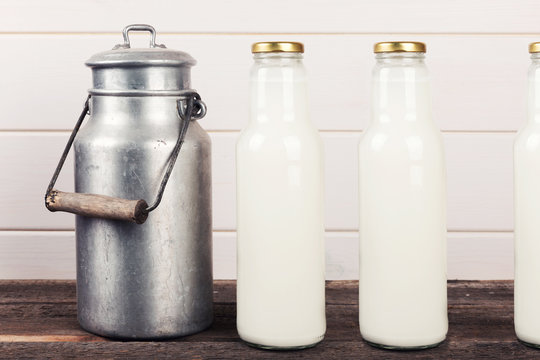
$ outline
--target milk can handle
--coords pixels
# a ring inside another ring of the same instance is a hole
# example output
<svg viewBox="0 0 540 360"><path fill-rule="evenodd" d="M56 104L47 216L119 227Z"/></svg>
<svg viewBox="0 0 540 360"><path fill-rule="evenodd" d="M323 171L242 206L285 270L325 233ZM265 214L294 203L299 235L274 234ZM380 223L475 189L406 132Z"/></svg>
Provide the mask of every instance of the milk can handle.
<svg viewBox="0 0 540 360"><path fill-rule="evenodd" d="M150 42L150 47L153 48L159 47L160 48L166 48L165 45L155 43L156 36L156 32L154 28L150 25L144 24L132 24L134 25L129 25L124 28L122 32L124 43L115 46L114 49L118 49L120 48L125 49L129 49L130 45L129 32L132 31L146 31L150 32L151 37Z"/></svg>
<svg viewBox="0 0 540 360"><path fill-rule="evenodd" d="M90 94L86 100L84 107L74 128L47 189L45 196L45 205L49 211L63 211L85 216L129 221L141 224L145 222L149 213L155 209L161 201L166 185L171 174L191 121L204 117L206 113L206 106L196 91L187 90L177 102L177 111L182 122L178 139L168 161L166 170L158 191L155 201L149 207L145 200L131 200L94 194L68 193L55 190L54 186L79 129L89 110Z"/></svg>

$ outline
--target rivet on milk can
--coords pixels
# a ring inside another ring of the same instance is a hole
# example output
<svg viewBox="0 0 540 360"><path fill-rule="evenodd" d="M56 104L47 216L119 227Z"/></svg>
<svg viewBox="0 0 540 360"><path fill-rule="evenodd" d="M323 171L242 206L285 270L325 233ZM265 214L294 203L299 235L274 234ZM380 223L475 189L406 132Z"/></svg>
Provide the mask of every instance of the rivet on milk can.
<svg viewBox="0 0 540 360"><path fill-rule="evenodd" d="M162 339L192 334L208 327L213 321L212 299L211 142L208 134L195 122L206 114L206 108L197 92L191 89L190 69L196 62L190 55L155 43L155 29L148 25L130 25L123 29L124 43L90 58L85 64L92 69L93 86L47 190L45 202L49 210L76 213L77 289L78 319L81 326L90 332L109 337L127 339ZM75 155L75 193L64 193L53 188L72 143ZM151 36L150 47L143 49L130 48L129 31L148 31ZM79 128L88 113L89 119L84 127Z"/></svg>

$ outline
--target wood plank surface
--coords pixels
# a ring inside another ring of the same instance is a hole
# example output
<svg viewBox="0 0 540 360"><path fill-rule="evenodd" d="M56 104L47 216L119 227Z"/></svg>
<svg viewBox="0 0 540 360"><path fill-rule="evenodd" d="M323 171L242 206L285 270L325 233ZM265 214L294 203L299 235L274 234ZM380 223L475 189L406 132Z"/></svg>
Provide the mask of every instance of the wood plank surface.
<svg viewBox="0 0 540 360"><path fill-rule="evenodd" d="M75 252L75 235L73 231L0 231L0 279L74 279L76 275ZM448 279L472 280L470 279L490 280L513 279L514 272L513 259L513 233L476 233L450 232L447 237L448 241L447 259L448 263ZM358 232L325 232L326 280L349 280L358 278ZM236 233L215 231L213 235L213 267L214 279L236 279Z"/></svg>
<svg viewBox="0 0 540 360"><path fill-rule="evenodd" d="M451 131L516 131L524 123L526 115L527 70L530 63L527 44L540 40L540 35L495 35L485 36L473 35L461 36L412 34L324 35L171 35L158 33L156 40L170 48L189 52L198 62L192 71L192 86L197 89L208 106L208 115L199 122L207 130L239 130L245 127L248 120L249 72L253 62L249 47L254 41L289 40L305 42L304 62L309 75L310 115L315 125L322 130L362 130L369 122L371 107L371 72L375 62L372 45L377 41L402 40L424 41L427 45L426 63L431 73L434 118L440 129ZM122 40L119 28L114 34L91 35L29 34L0 34L0 40L4 47L18 55L0 57L0 67L11 70L3 73L0 91L0 130L70 130L82 108L87 89L91 87L91 71L83 63L93 54L110 49ZM147 47L146 36L135 36L141 47ZM493 56L493 49L501 49L497 56ZM39 52L39 61L35 61L35 53Z"/></svg>
<svg viewBox="0 0 540 360"><path fill-rule="evenodd" d="M449 227L448 272L450 278L471 279L509 279L513 276L512 237L512 164L511 145L516 131L525 122L527 70L530 62L526 44L539 40L540 3L535 0L454 0L366 1L344 0L261 0L256 2L245 0L156 1L130 0L48 0L0 0L0 40L7 52L0 60L3 69L0 102L0 199L4 205L0 225L0 278L74 278L73 216L68 214L50 214L43 207L43 192L91 82L90 70L82 64L91 54L110 49L122 40L120 31L126 24L144 22L154 25L158 33L157 42L192 54L199 62L193 69L193 84L209 106L208 116L200 123L213 134L213 157L214 225L219 235L215 244L215 274L220 278L235 277L235 228L234 145L238 131L246 126L249 68L253 62L249 49L252 42L270 40L298 40L306 44L305 62L310 78L311 117L315 125L325 134L326 156L326 195L327 261L330 279L354 279L357 275L356 229L357 225L357 139L369 121L371 70L374 64L372 45L377 41L400 40L425 41L428 47L426 62L431 72L434 116L438 126L445 132L448 167L448 223ZM132 34L134 47L147 47L148 34ZM63 174L63 191L72 189L72 165Z"/></svg>
<svg viewBox="0 0 540 360"><path fill-rule="evenodd" d="M448 194L448 230L453 231L512 231L513 225L512 198L512 145L515 133L494 133L490 134L474 133L444 133L447 164ZM5 185L0 188L0 198L5 209L0 220L0 230L70 230L74 228L74 215L65 213L51 213L45 208L43 200L44 193L69 134L64 132L31 133L23 132L0 132L0 183ZM325 224L328 231L355 231L358 227L358 144L361 132L320 132L325 148ZM213 219L214 230L236 230L235 143L239 132L211 132L212 143ZM58 190L73 191L73 163L71 154L57 184Z"/></svg>
<svg viewBox="0 0 540 360"><path fill-rule="evenodd" d="M42 1L38 0L2 0L0 4L0 31L7 32L112 32L127 24L144 22L152 24L162 31L189 33L364 33L382 32L391 33L410 32L441 33L525 33L538 32L537 19L540 13L539 3L533 0L508 1L504 0L446 0L442 1L416 0L403 1L395 0L362 1L348 0L319 1L299 0L263 0L254 2L243 0L217 1L213 0L179 1L156 0L151 2L140 0L122 0L110 1L88 0L81 1L59 0Z"/></svg>
<svg viewBox="0 0 540 360"><path fill-rule="evenodd" d="M516 340L513 328L513 283L509 281L450 281L448 285L449 309L449 331L447 339L441 346L429 350L402 352L375 349L362 341L358 327L358 310L357 281L337 281L327 282L327 333L324 341L314 348L300 351L274 352L254 349L244 344L237 336L235 324L235 281L215 281L215 323L207 330L197 334L174 340L157 342L123 342L113 341L87 333L79 328L76 318L75 285L73 281L17 280L1 280L0 285L0 359L27 358L39 359L74 358L126 359L170 358L209 359L250 359L267 358L290 359L356 359L360 358L381 359L458 359L508 359L512 358L535 359L540 356L540 352L523 345Z"/></svg>

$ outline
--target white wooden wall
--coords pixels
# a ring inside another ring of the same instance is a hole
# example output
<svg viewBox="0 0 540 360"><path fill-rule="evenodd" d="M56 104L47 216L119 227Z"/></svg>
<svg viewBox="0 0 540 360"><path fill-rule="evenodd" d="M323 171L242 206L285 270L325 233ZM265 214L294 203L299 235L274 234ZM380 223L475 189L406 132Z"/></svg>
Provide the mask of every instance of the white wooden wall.
<svg viewBox="0 0 540 360"><path fill-rule="evenodd" d="M235 210L234 145L240 129L247 123L247 76L251 64L250 43L267 40L294 40L306 43L305 63L310 73L311 114L326 144L326 182L327 278L332 279L357 279L357 143L369 116L370 74L373 64L372 43L387 40L414 40L427 42L427 63L431 70L435 116L445 136L448 173L448 275L450 279L511 279L513 270L512 219L512 141L525 116L526 73L529 62L527 43L540 40L540 1L466 0L385 0L369 1L343 0L230 0L166 1L120 0L114 1L92 0L0 0L0 237L0 278L73 278L75 273L73 215L49 213L43 206L43 194L90 85L90 70L82 64L94 53L109 49L122 40L120 32L127 23L151 23L158 31L157 41L171 48L187 51L199 61L193 72L193 83L210 108L202 123L213 139L214 259L216 278L235 278ZM67 165L58 186L66 191L72 189L72 169ZM146 36L135 36L135 42L146 47Z"/></svg>

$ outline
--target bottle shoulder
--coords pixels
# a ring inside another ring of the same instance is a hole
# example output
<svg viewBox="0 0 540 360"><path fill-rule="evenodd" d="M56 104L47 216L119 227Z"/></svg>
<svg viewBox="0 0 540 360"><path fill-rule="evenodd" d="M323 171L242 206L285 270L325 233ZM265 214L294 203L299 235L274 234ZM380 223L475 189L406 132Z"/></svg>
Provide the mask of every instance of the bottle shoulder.
<svg viewBox="0 0 540 360"><path fill-rule="evenodd" d="M540 133L540 123L532 122L528 122L521 126L518 130L516 136L517 137L519 137L523 135L526 136L531 134Z"/></svg>
<svg viewBox="0 0 540 360"><path fill-rule="evenodd" d="M527 123L518 131L515 137L514 142L514 148L516 152L522 151L535 152L540 152L540 124L534 123Z"/></svg>
<svg viewBox="0 0 540 360"><path fill-rule="evenodd" d="M273 123L269 122L265 123L250 122L240 133L240 138L245 138L258 135L262 135L274 137L294 136L297 137L320 137L318 129L310 122L288 123L285 122L281 123Z"/></svg>
<svg viewBox="0 0 540 360"><path fill-rule="evenodd" d="M434 122L430 121L425 123L415 123L415 122L399 124L389 123L372 123L363 132L361 139L367 139L377 135L384 135L387 137L395 139L406 138L413 136L417 136L428 139L431 138L442 139L442 135L440 129L436 126Z"/></svg>
<svg viewBox="0 0 540 360"><path fill-rule="evenodd" d="M418 154L423 153L437 154L441 156L444 154L444 140L441 133L435 126L429 127L409 127L405 129L398 129L386 126L371 126L365 130L360 139L359 146L360 153L383 154L395 153L396 155L409 153L411 151Z"/></svg>
<svg viewBox="0 0 540 360"><path fill-rule="evenodd" d="M242 130L237 141L237 151L260 151L293 148L301 148L305 149L312 148L323 148L322 140L318 131L314 126L262 126L259 124L255 125L251 124Z"/></svg>

